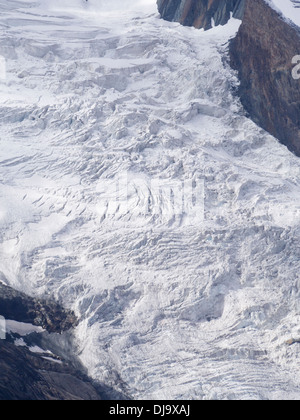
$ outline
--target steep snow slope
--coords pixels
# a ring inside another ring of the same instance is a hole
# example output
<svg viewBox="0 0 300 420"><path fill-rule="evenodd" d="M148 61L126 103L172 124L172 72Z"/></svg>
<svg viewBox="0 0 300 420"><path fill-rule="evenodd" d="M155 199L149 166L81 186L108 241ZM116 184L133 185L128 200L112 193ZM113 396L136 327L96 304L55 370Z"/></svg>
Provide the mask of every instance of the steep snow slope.
<svg viewBox="0 0 300 420"><path fill-rule="evenodd" d="M280 12L283 16L291 21L297 25L300 26L300 1L298 0L267 0L268 3L276 10Z"/></svg>
<svg viewBox="0 0 300 420"><path fill-rule="evenodd" d="M232 19L227 25L204 32L160 20L153 3L131 2L137 9L117 11L122 2L71 2L54 0L37 2L0 0L0 52L7 76L1 80L0 131L0 266L1 280L17 288L37 295L49 293L75 310L81 320L77 333L80 356L92 376L125 389L135 398L194 398L199 399L300 398L299 344L287 345L286 340L299 337L299 259L300 161L246 117L231 90L238 82L225 61L228 39L236 33L240 22Z"/></svg>

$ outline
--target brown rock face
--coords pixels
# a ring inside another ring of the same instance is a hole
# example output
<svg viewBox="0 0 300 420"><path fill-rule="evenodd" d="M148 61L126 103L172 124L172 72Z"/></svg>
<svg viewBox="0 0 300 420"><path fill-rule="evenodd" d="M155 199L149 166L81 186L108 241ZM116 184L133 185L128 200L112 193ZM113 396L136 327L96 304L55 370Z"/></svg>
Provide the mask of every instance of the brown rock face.
<svg viewBox="0 0 300 420"><path fill-rule="evenodd" d="M164 19L172 21L177 21L185 25L210 29L212 17L217 25L226 23L232 12L234 17L244 19L236 38L230 44L230 57L231 65L238 73L240 82L239 93L243 106L250 116L256 123L274 136L296 154L300 157L300 79L296 80L292 77L292 72L295 65L292 61L293 57L300 55L300 28L286 22L263 0L157 0L158 9Z"/></svg>
<svg viewBox="0 0 300 420"><path fill-rule="evenodd" d="M232 12L236 18L241 18L243 14L244 4L245 0L158 0L157 3L159 12L164 19L171 21L177 21L187 26L194 26L198 28L210 29L212 25L212 18L214 21L215 25L226 24Z"/></svg>
<svg viewBox="0 0 300 420"><path fill-rule="evenodd" d="M276 137L292 151L300 156L300 80L295 80L292 76L292 71L295 64L291 64L293 57L300 54L300 41L299 28L289 25L272 9L262 0L247 0L244 18L236 38L232 41L230 49L231 64L234 69L238 70L239 78L241 82L239 92L243 104L250 116L256 123Z"/></svg>

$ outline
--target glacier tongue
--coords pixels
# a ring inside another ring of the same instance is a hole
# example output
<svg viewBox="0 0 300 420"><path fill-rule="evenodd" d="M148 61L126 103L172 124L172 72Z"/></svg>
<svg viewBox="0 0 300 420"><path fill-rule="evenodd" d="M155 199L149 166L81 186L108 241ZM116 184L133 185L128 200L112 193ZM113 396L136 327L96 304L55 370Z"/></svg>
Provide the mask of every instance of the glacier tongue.
<svg viewBox="0 0 300 420"><path fill-rule="evenodd" d="M287 345L287 340L300 337L299 296L299 261L300 161L274 139L245 117L238 100L232 95L238 81L226 62L227 42L238 30L239 21L231 20L227 25L204 32L160 20L151 2L140 2L136 10L117 12L120 2L108 2L115 7L104 13L98 3L75 1L73 9L67 1L13 1L0 3L0 51L3 74L0 81L1 158L0 163L0 280L32 294L50 294L75 310L81 320L76 332L82 360L93 377L127 390L134 399L227 399L300 398L299 344Z"/></svg>

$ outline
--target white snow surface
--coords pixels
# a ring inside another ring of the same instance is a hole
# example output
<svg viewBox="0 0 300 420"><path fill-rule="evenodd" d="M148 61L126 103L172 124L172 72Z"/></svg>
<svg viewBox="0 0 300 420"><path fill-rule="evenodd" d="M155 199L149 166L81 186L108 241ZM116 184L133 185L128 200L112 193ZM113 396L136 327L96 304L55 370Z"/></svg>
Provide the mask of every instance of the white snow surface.
<svg viewBox="0 0 300 420"><path fill-rule="evenodd" d="M20 290L39 296L48 294L74 310L81 319L76 332L81 358L91 376L126 392L136 399L300 399L299 344L287 345L286 341L300 336L299 296L300 218L300 160L245 116L233 89L239 83L226 61L229 39L236 34L240 22L233 19L226 25L205 32L160 20L153 2L129 2L110 2L51 0L32 1L0 0L0 51L5 67L0 84L0 276L2 281ZM175 202L187 184L193 189L181 210Z"/></svg>
<svg viewBox="0 0 300 420"><path fill-rule="evenodd" d="M20 322L13 320L6 320L5 325L6 323L6 331L9 333L16 333L20 335L21 336L25 336L35 332L39 332L40 333L45 331L42 327L36 326L32 325L34 324Z"/></svg>
<svg viewBox="0 0 300 420"><path fill-rule="evenodd" d="M272 7L284 17L298 26L300 26L300 0L266 0L268 4Z"/></svg>

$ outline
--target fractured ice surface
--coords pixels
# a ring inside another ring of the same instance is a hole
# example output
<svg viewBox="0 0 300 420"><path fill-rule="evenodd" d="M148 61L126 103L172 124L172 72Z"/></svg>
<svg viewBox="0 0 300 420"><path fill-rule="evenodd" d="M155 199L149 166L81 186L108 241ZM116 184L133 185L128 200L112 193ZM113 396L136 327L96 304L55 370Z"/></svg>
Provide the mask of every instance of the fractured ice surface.
<svg viewBox="0 0 300 420"><path fill-rule="evenodd" d="M6 64L6 79L0 81L0 279L17 288L38 295L48 293L74 309L81 320L76 332L82 360L93 377L124 388L135 398L273 398L300 398L299 345L286 346L286 341L299 335L299 259L300 161L247 118L231 89L237 85L236 77L226 63L227 42L236 32L239 22L232 19L228 25L204 32L160 20L153 3L136 9L119 11L120 2L109 2L113 7L108 10L94 0L70 2L53 0L37 2L13 1L0 3L0 53ZM186 195L187 184L191 193Z"/></svg>

